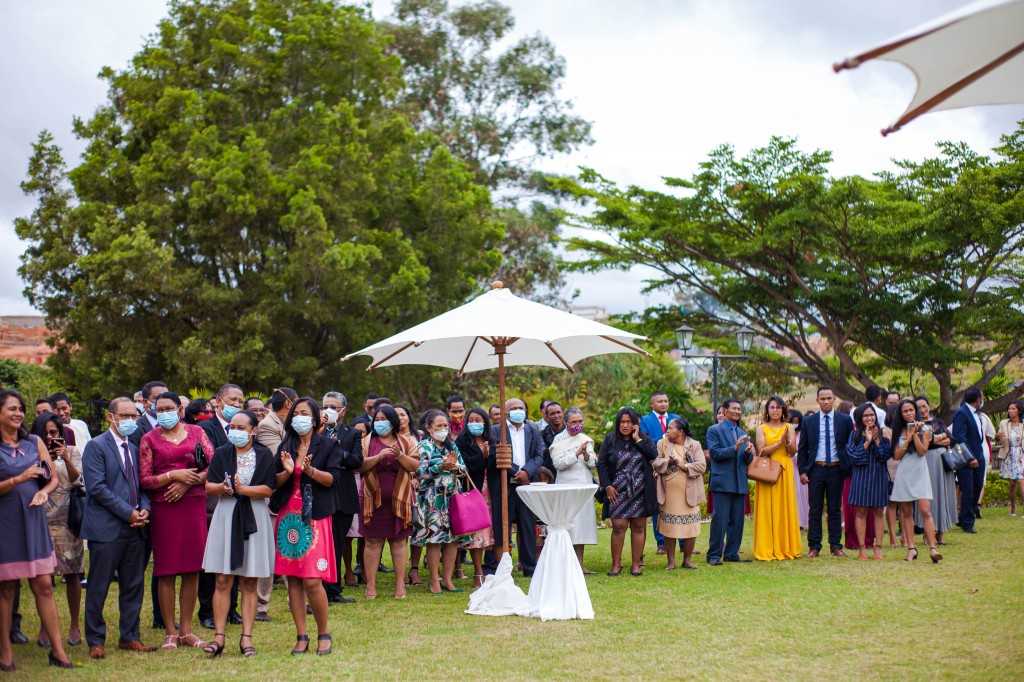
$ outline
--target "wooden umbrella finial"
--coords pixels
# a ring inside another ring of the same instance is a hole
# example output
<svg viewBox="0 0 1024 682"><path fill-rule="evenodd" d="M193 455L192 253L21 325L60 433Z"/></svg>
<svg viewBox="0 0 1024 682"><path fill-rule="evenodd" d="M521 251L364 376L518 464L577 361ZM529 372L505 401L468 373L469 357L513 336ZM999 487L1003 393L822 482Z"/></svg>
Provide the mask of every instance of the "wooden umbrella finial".
<svg viewBox="0 0 1024 682"><path fill-rule="evenodd" d="M494 281L492 284L492 289L503 289L504 284L500 281Z"/></svg>

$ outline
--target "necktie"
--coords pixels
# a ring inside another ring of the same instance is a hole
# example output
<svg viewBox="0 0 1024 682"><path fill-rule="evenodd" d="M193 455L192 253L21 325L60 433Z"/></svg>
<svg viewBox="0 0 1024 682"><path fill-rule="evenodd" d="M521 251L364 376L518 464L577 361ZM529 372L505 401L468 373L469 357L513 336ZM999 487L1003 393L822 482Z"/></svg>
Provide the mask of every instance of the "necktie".
<svg viewBox="0 0 1024 682"><path fill-rule="evenodd" d="M224 428L225 430L225 434L228 435L229 435L230 429L230 424L226 424Z"/></svg>
<svg viewBox="0 0 1024 682"><path fill-rule="evenodd" d="M826 465L831 464L832 459L831 444L830 415L824 415L825 422L824 426L825 432L825 461Z"/></svg>
<svg viewBox="0 0 1024 682"><path fill-rule="evenodd" d="M667 432L667 430L666 415L662 414L663 415L659 415L659 419L663 432Z"/></svg>
<svg viewBox="0 0 1024 682"><path fill-rule="evenodd" d="M137 508L138 500L137 485L132 464L129 448L127 443L122 443L122 447L124 454L124 460L125 472L129 482L129 497L128 501L133 509Z"/></svg>

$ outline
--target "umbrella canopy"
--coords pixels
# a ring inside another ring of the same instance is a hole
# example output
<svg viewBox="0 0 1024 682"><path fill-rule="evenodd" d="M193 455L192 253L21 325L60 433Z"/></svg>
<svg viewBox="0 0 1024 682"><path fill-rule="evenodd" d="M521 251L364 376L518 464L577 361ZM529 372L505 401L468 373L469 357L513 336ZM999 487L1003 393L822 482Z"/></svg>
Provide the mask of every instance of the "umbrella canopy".
<svg viewBox="0 0 1024 682"><path fill-rule="evenodd" d="M650 355L634 344L644 337L521 298L496 283L492 290L457 308L345 357L346 360L359 355L372 355L373 361L368 370L395 365L420 364L446 367L466 372L498 368L498 358L494 348L495 341L504 339L507 350L504 355L504 366L527 365L556 367L570 370L579 360L596 355L631 352Z"/></svg>
<svg viewBox="0 0 1024 682"><path fill-rule="evenodd" d="M918 89L906 112L881 132L884 136L924 113L981 105L1023 103L1024 99L1024 0L980 0L833 65L835 71L855 68L865 61L879 59L898 62L910 68L918 82Z"/></svg>

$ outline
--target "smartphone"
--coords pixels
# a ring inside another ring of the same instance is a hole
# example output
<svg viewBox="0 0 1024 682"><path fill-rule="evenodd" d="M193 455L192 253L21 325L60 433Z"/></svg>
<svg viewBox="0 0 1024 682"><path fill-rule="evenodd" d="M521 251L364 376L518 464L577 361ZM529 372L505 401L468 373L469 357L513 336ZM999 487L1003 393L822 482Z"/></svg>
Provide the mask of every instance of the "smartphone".
<svg viewBox="0 0 1024 682"><path fill-rule="evenodd" d="M54 438L51 440L51 444L55 446L64 446L65 444L65 439L61 438Z"/></svg>

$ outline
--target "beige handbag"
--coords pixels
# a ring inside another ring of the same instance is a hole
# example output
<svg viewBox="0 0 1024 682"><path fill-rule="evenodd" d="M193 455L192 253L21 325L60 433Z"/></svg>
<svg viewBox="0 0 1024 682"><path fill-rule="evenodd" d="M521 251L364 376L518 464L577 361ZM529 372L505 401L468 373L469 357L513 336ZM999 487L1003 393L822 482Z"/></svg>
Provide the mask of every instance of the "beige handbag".
<svg viewBox="0 0 1024 682"><path fill-rule="evenodd" d="M756 455L748 466L747 477L759 482L771 485L776 483L779 479L781 475L781 464L769 455Z"/></svg>

